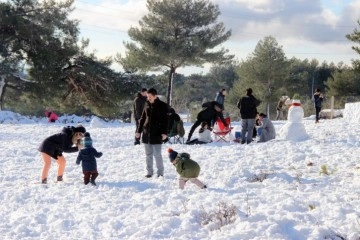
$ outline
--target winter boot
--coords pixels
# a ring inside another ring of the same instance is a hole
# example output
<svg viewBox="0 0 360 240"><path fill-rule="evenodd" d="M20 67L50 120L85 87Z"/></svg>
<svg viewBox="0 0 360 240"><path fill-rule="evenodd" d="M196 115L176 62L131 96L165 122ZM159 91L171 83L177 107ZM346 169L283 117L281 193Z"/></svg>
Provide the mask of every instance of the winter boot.
<svg viewBox="0 0 360 240"><path fill-rule="evenodd" d="M42 183L41 181L42 184L47 184L47 178L42 179Z"/></svg>
<svg viewBox="0 0 360 240"><path fill-rule="evenodd" d="M96 186L95 180L91 180L90 183L94 186Z"/></svg>
<svg viewBox="0 0 360 240"><path fill-rule="evenodd" d="M57 182L63 181L63 176L57 176Z"/></svg>

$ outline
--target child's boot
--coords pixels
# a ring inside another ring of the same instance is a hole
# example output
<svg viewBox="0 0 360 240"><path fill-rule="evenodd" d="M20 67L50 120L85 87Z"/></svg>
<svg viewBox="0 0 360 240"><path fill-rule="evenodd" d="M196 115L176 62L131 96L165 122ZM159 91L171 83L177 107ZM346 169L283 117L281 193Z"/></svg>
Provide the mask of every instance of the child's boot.
<svg viewBox="0 0 360 240"><path fill-rule="evenodd" d="M42 184L47 184L47 178L42 179L42 183L41 181Z"/></svg>
<svg viewBox="0 0 360 240"><path fill-rule="evenodd" d="M58 182L63 181L63 176L57 176L57 180Z"/></svg>
<svg viewBox="0 0 360 240"><path fill-rule="evenodd" d="M91 180L90 183L94 186L96 186L95 180Z"/></svg>

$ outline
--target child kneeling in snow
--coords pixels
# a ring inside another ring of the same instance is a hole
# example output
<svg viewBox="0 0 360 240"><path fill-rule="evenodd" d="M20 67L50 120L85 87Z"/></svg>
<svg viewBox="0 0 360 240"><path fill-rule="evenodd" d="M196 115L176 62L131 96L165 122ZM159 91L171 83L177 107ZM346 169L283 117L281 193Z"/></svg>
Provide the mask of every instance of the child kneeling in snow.
<svg viewBox="0 0 360 240"><path fill-rule="evenodd" d="M96 158L100 158L102 155L102 153L97 151L92 145L92 140L89 132L84 133L84 138L83 142L84 148L80 150L79 154L76 161L76 163L78 166L82 160L82 168L84 176L84 183L86 186L89 182L93 185L96 186L95 179L96 179L98 175Z"/></svg>
<svg viewBox="0 0 360 240"><path fill-rule="evenodd" d="M203 189L208 187L205 185L199 180L197 178L199 175L200 171L200 167L198 163L191 159L190 158L190 154L186 153L182 153L178 154L179 153L170 148L168 148L169 157L170 161L176 168L176 170L180 176L179 181L179 188L183 190L185 185L188 180Z"/></svg>

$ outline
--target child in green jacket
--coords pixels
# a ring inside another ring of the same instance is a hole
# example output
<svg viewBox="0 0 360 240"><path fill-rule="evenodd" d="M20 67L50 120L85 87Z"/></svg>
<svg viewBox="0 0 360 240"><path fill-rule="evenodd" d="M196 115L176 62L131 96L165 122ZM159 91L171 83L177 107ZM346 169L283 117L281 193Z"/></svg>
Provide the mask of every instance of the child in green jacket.
<svg viewBox="0 0 360 240"><path fill-rule="evenodd" d="M187 181L189 181L193 183L203 189L207 188L207 186L205 185L199 180L197 178L199 175L200 171L200 167L198 163L191 159L190 158L190 154L186 153L182 153L178 154L179 153L170 148L168 148L169 157L170 161L176 168L176 170L180 176L179 181L179 187L180 189L184 189L184 187Z"/></svg>

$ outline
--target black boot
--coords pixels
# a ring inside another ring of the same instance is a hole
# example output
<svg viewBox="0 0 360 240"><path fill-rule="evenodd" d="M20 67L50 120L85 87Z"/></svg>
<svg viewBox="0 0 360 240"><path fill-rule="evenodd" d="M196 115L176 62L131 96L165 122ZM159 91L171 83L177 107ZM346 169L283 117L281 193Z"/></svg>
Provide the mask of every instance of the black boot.
<svg viewBox="0 0 360 240"><path fill-rule="evenodd" d="M95 180L91 180L90 183L94 186L96 186Z"/></svg>
<svg viewBox="0 0 360 240"><path fill-rule="evenodd" d="M63 176L57 176L57 181L60 182L58 181L63 181Z"/></svg>
<svg viewBox="0 0 360 240"><path fill-rule="evenodd" d="M47 184L47 178L42 179L42 183L41 181L42 184Z"/></svg>

